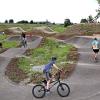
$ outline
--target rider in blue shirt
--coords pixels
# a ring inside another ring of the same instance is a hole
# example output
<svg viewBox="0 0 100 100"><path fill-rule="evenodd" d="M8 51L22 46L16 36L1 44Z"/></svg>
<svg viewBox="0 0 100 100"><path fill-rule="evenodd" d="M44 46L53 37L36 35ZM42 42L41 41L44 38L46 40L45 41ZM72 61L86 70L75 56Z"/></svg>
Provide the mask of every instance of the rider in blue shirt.
<svg viewBox="0 0 100 100"><path fill-rule="evenodd" d="M100 44L98 40L96 39L98 38L94 38L94 40L92 42L92 48L94 52L94 59L98 58L97 57L97 55L99 51L99 46Z"/></svg>
<svg viewBox="0 0 100 100"><path fill-rule="evenodd" d="M49 91L50 83L52 79L51 71L52 67L54 67L59 70L61 70L55 65L56 59L56 57L52 57L51 61L47 64L45 66L43 70L43 72L45 75L47 82L47 88L46 86L47 91Z"/></svg>

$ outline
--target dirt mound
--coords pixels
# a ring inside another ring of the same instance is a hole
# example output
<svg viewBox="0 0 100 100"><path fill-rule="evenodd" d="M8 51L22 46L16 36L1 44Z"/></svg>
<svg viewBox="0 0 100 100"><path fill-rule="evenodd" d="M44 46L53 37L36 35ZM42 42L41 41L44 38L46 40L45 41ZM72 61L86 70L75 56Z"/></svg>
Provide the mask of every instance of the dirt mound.
<svg viewBox="0 0 100 100"><path fill-rule="evenodd" d="M89 35L87 36L91 35L91 36L95 34L96 35L100 35L100 24L98 23L88 23L84 24L75 24L67 27L64 33L60 34L58 34L54 37L58 39L65 40L65 39L73 36L77 36L76 35L78 36L83 35Z"/></svg>
<svg viewBox="0 0 100 100"><path fill-rule="evenodd" d="M34 32L34 30L37 31L35 30L40 31L43 33L47 35L53 35L57 33L55 32L50 28L48 27L35 27L37 28L33 29Z"/></svg>
<svg viewBox="0 0 100 100"><path fill-rule="evenodd" d="M10 62L6 68L5 75L7 75L9 78L10 79L17 83L18 83L26 78L27 78L27 74L24 72L19 68L18 67L17 65L16 67L18 60L18 58L13 58Z"/></svg>
<svg viewBox="0 0 100 100"><path fill-rule="evenodd" d="M65 32L65 33L70 34L74 34L72 33L79 35L91 35L95 33L98 34L100 34L100 24L98 23L87 23L83 24L75 24L68 27L67 28Z"/></svg>
<svg viewBox="0 0 100 100"><path fill-rule="evenodd" d="M44 31L51 32L51 33L55 31L53 30L49 27L44 27L46 26L42 27L36 27L37 30L41 30Z"/></svg>
<svg viewBox="0 0 100 100"><path fill-rule="evenodd" d="M21 34L22 32L26 32L20 27L13 27L9 28L5 30L6 32L4 33L11 34Z"/></svg>
<svg viewBox="0 0 100 100"><path fill-rule="evenodd" d="M38 35L43 37L47 36L46 37L55 35L57 33L55 32L50 28L48 27L37 27L35 28L30 32L27 32L26 34L31 36L34 35Z"/></svg>

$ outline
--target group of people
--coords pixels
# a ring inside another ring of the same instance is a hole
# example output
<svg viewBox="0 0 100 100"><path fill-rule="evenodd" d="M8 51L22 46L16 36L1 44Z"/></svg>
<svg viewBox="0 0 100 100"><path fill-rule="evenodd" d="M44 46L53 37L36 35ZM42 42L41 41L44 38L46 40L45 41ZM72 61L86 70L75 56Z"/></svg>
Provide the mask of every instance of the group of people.
<svg viewBox="0 0 100 100"><path fill-rule="evenodd" d="M57 69L58 70L62 70L58 67L57 67L55 63L57 59L56 57L52 57L50 62L47 64L45 66L43 70L43 72L45 76L47 82L46 86L46 90L49 91L51 90L49 90L50 86L50 83L52 80L51 70L53 67ZM95 60L97 57L100 47L100 43L98 39L96 38L94 38L91 44L91 45L93 52L93 59Z"/></svg>
<svg viewBox="0 0 100 100"><path fill-rule="evenodd" d="M58 67L57 67L55 63L56 63L57 58L56 57L52 57L49 63L45 65L44 70L43 68L43 72L45 76L47 82L46 86L46 90L49 91L50 85L51 80L52 82L52 78L51 71L52 67L56 68L58 70L62 70ZM96 38L94 38L91 44L92 45L93 55L93 59L95 60L96 59L100 48L100 44L98 39ZM21 44L25 47L27 47L27 41L26 34L23 32L21 35Z"/></svg>
<svg viewBox="0 0 100 100"><path fill-rule="evenodd" d="M52 57L49 63L44 66L43 72L45 76L47 82L46 86L46 90L49 91L51 90L49 90L50 86L50 83L52 80L51 70L53 67L57 69L58 70L62 70L58 67L57 67L55 63L56 63L57 58L56 57ZM93 57L94 61L97 57L98 51L99 53L100 45L99 40L96 38L94 38L91 44L92 45L93 55ZM27 41L26 34L23 32L21 35L21 42L24 47L27 47Z"/></svg>

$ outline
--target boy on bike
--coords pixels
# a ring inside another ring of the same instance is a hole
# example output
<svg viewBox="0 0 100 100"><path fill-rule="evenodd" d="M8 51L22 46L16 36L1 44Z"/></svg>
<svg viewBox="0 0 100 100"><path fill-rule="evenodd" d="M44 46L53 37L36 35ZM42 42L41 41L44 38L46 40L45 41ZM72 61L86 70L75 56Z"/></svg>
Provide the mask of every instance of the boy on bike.
<svg viewBox="0 0 100 100"><path fill-rule="evenodd" d="M49 90L50 86L50 83L52 79L51 71L52 67L56 68L56 69L60 70L55 64L57 58L56 57L52 57L51 61L46 65L45 66L43 70L43 72L45 75L47 83L46 86L47 91L51 91Z"/></svg>
<svg viewBox="0 0 100 100"><path fill-rule="evenodd" d="M27 47L27 41L26 34L23 32L22 31L21 38L21 42L22 46Z"/></svg>
<svg viewBox="0 0 100 100"><path fill-rule="evenodd" d="M94 40L92 42L92 47L94 54L94 60L96 60L98 52L99 52L99 46L100 44L98 40L96 39L98 38L94 38Z"/></svg>

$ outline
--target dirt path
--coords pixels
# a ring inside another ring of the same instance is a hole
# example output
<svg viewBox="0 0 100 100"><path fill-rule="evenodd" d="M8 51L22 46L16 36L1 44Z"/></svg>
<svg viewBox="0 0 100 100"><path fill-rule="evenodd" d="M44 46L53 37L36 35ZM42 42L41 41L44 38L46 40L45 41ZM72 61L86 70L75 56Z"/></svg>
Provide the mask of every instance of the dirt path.
<svg viewBox="0 0 100 100"><path fill-rule="evenodd" d="M99 62L97 63L91 62L89 59L90 55L92 51L90 48L91 38L83 37L75 37L68 41L64 41L67 43L71 43L78 47L78 50L80 54L79 60L75 70L71 77L67 78L69 79L64 81L69 84L71 91L70 95L68 97L64 98L62 98L57 95L56 88L54 88L50 94L49 94L44 98L41 100L62 100L60 99L67 100L100 100L100 53L99 56ZM32 96L31 89L32 91L32 86L30 85L20 85L12 84L11 82L7 81L4 75L4 71L6 66L8 63L10 59L7 55L7 59L6 57L6 53L2 54L0 58L1 59L0 62L0 100L37 100ZM14 53L12 56L14 57ZM17 54L16 52L15 54Z"/></svg>

